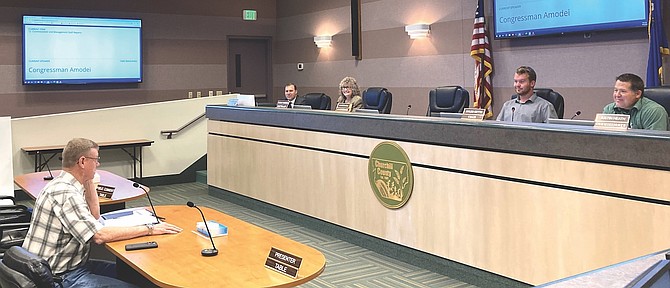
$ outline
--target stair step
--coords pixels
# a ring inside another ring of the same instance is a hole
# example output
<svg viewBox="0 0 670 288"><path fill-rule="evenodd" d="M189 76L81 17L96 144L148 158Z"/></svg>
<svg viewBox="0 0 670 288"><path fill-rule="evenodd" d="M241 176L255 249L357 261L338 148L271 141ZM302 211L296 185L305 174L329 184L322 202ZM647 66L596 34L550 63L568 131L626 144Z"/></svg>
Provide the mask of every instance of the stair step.
<svg viewBox="0 0 670 288"><path fill-rule="evenodd" d="M201 171L196 171L196 182L201 183L207 184L207 170L199 170Z"/></svg>

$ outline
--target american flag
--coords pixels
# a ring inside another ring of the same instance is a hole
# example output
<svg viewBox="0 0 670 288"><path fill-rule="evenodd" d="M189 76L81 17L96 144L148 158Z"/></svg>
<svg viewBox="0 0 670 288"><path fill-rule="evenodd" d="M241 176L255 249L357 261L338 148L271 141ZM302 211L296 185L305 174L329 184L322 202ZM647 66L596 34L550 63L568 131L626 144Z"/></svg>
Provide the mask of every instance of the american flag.
<svg viewBox="0 0 670 288"><path fill-rule="evenodd" d="M661 10L662 1L658 0L649 0L650 12L650 16L648 30L650 47L649 45L649 54L647 68L646 86L651 87L660 86L668 83L662 83L662 57L670 55L670 50L664 29Z"/></svg>
<svg viewBox="0 0 670 288"><path fill-rule="evenodd" d="M475 16L472 40L471 49L471 57L475 59L475 73L474 96L474 102L473 107L478 108L486 109L485 119L489 119L493 116L492 107L492 91L491 74L493 70L489 39L488 38L485 20L483 0L479 0Z"/></svg>

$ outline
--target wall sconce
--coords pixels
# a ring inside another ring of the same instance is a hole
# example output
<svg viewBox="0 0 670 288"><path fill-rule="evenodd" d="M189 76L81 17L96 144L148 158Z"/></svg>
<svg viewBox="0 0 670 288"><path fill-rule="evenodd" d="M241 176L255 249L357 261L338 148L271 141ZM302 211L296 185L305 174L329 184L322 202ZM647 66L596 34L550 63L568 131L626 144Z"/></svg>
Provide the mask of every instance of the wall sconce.
<svg viewBox="0 0 670 288"><path fill-rule="evenodd" d="M428 24L416 24L412 25L409 25L405 26L405 30L411 39L424 38L428 36L430 31L430 25Z"/></svg>
<svg viewBox="0 0 670 288"><path fill-rule="evenodd" d="M332 43L332 36L315 36L314 39L314 41L317 47L320 48L331 47Z"/></svg>

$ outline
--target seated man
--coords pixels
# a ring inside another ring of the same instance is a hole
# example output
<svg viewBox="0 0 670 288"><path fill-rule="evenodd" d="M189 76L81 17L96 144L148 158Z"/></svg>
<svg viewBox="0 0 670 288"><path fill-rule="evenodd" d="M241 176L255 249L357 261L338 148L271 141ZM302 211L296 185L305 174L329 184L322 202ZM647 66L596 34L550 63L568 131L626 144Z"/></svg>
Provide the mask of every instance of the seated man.
<svg viewBox="0 0 670 288"><path fill-rule="evenodd" d="M614 102L605 106L603 110L603 114L621 114L630 115L629 128L635 129L668 130L668 115L666 110L660 105L652 100L643 97L644 87L644 82L640 77L634 74L626 73L617 77L615 82L613 96Z"/></svg>
<svg viewBox="0 0 670 288"><path fill-rule="evenodd" d="M94 188L92 180L99 164L99 156L98 145L89 139L76 138L68 142L62 154L62 173L49 182L36 199L33 216L30 227L23 244L24 248L47 261L51 267L53 274L63 277L63 287L135 287L117 279L114 263L101 261L89 260L91 240L98 244L148 235L159 234L174 234L182 231L179 227L166 223L132 227L105 227L98 220L100 213L99 198Z"/></svg>
<svg viewBox="0 0 670 288"><path fill-rule="evenodd" d="M295 104L300 104L300 102L296 103L296 101L299 98L298 93L297 86L293 83L289 83L285 85L285 94L286 100L288 100L289 101L288 108L293 108Z"/></svg>
<svg viewBox="0 0 670 288"><path fill-rule="evenodd" d="M548 101L538 96L534 92L534 88L536 81L536 72L530 67L526 66L522 66L516 69L514 77L514 85L516 94L514 99L509 100L504 103L496 121L525 122L533 122L540 123L547 122L547 118L558 118L554 106Z"/></svg>

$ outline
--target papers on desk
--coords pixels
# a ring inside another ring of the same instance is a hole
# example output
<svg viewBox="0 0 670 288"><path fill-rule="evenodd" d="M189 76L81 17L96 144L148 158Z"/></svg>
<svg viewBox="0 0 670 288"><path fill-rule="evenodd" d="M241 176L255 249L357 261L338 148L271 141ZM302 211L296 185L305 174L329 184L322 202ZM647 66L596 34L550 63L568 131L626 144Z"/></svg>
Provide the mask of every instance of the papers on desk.
<svg viewBox="0 0 670 288"><path fill-rule="evenodd" d="M152 212L143 207L138 208L131 208L114 211L102 214L100 218L100 222L105 226L116 227L124 227L139 226L149 224L158 224L156 217L154 216Z"/></svg>

